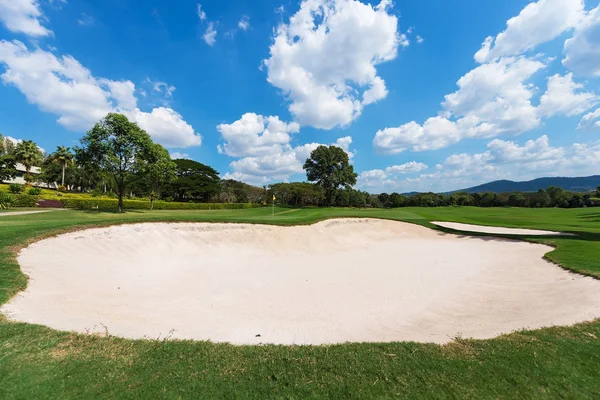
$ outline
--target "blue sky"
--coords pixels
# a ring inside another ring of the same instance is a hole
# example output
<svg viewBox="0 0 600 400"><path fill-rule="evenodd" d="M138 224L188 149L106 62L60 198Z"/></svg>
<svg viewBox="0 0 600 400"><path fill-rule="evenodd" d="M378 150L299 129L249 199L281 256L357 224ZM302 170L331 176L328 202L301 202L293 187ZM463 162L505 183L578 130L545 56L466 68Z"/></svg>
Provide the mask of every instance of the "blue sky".
<svg viewBox="0 0 600 400"><path fill-rule="evenodd" d="M358 187L372 192L457 189L496 179L519 180L551 175L572 176L597 174L600 170L600 13L597 0L410 1L308 0L235 0L173 1L159 0L0 0L0 133L16 139L32 139L49 152L59 145L75 146L84 132L109 111L120 111L139 124L176 156L188 157L215 167L222 175L255 184L305 179L301 165L312 149L321 144L338 144L348 152L359 176Z"/></svg>

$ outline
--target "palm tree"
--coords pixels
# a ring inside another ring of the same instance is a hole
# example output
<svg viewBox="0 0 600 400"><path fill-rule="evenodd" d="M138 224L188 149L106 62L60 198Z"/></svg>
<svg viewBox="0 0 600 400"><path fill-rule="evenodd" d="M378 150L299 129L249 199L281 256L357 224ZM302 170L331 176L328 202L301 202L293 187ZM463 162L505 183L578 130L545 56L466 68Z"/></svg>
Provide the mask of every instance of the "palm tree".
<svg viewBox="0 0 600 400"><path fill-rule="evenodd" d="M14 151L14 157L17 162L23 164L26 169L25 179L29 184L32 180L31 173L31 167L42 162L43 158L42 153L39 148L34 142L30 140L26 140L18 143Z"/></svg>
<svg viewBox="0 0 600 400"><path fill-rule="evenodd" d="M65 186L65 174L66 168L68 164L74 164L74 156L70 149L70 148L62 146L58 146L56 151L49 156L48 159L49 162L53 162L59 164L62 168L62 177L61 186Z"/></svg>

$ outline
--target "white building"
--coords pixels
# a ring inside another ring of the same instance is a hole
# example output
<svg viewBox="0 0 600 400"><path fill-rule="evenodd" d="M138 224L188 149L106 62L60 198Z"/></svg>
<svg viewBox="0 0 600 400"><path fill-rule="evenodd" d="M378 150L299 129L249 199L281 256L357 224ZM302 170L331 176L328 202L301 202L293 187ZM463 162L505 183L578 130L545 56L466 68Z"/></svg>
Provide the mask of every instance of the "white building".
<svg viewBox="0 0 600 400"><path fill-rule="evenodd" d="M25 166L19 163L16 163L16 167L17 173L16 177L10 180L6 180L5 183L14 183L25 184L26 182L24 178L26 173L26 169ZM36 177L41 173L41 167L32 166L30 172L33 178L33 182L37 185L36 181L37 181Z"/></svg>

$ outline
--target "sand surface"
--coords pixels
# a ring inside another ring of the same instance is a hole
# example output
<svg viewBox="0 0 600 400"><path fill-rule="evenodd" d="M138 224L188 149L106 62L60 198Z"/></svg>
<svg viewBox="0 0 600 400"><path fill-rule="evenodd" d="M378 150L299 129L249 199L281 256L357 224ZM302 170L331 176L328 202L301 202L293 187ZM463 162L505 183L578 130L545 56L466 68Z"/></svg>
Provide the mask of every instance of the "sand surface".
<svg viewBox="0 0 600 400"><path fill-rule="evenodd" d="M18 258L21 268L30 278L27 290L17 295L0 310L13 320L46 325L55 329L85 332L104 332L130 338L174 338L208 340L241 344L275 343L284 344L319 344L351 341L360 342L416 341L444 343L456 337L489 338L518 329L571 324L600 317L600 281L570 273L541 259L551 248L542 245L487 237L480 238L451 235L407 223L368 219L327 220L311 226L291 227L233 224L179 223L174 224L156 223L116 226L69 233L35 243L22 251Z"/></svg>
<svg viewBox="0 0 600 400"><path fill-rule="evenodd" d="M525 235L548 236L575 236L572 234L553 231L537 230L532 229L512 228L477 225L449 222L432 221L431 223L435 225L451 229L469 232L473 232L495 234Z"/></svg>

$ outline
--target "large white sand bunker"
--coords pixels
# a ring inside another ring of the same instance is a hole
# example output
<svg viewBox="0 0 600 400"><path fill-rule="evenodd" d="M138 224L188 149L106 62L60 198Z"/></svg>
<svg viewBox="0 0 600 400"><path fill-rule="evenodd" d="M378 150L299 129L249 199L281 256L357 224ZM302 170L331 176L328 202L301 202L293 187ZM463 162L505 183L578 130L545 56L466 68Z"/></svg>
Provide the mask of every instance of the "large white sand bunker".
<svg viewBox="0 0 600 400"><path fill-rule="evenodd" d="M282 227L258 225L189 223L125 225L70 233L35 243L20 253L19 263L30 279L28 288L3 307L2 312L15 320L46 325L57 329L84 332L100 331L131 338L162 338L166 336L243 344L269 343L292 344L316 344L355 341L381 342L406 340L444 343L457 336L487 338L519 329L580 322L600 317L600 281L567 272L541 259L550 247L502 239L463 237L441 233L417 225L383 220L355 219L328 221L305 227Z"/></svg>

